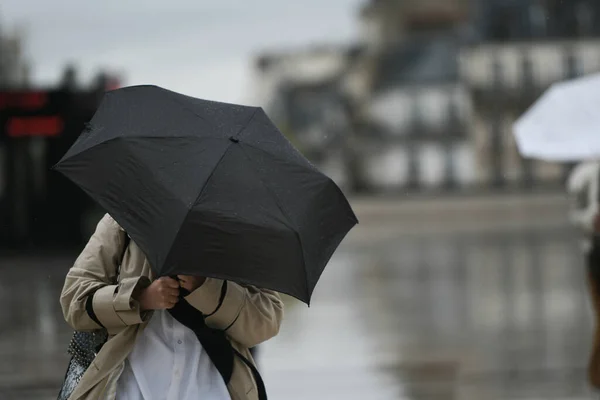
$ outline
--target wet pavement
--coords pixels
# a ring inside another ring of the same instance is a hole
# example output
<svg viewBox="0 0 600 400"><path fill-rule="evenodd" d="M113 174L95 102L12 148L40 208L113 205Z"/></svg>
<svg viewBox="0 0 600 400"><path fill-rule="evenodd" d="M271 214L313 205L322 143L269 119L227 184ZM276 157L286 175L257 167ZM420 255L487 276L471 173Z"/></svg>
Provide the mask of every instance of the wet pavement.
<svg viewBox="0 0 600 400"><path fill-rule="evenodd" d="M289 300L285 322L279 336L262 347L259 360L271 399L367 399L371 400L404 399L424 400L595 399L585 381L585 368L591 340L592 317L586 295L584 272L578 241L566 222L564 200L559 196L511 196L502 198L395 201L362 199L354 203L361 225L351 233L326 270L316 290L311 308ZM63 322L57 298L67 269L75 256L31 256L0 258L0 300L4 306L0 314L0 399L55 399L57 387L63 377L67 359L65 350L71 332Z"/></svg>

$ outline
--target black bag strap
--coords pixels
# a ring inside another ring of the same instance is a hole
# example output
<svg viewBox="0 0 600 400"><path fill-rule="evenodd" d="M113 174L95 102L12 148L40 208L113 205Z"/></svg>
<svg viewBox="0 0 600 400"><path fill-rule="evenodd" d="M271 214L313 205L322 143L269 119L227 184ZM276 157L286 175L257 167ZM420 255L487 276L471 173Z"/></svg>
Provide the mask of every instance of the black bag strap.
<svg viewBox="0 0 600 400"><path fill-rule="evenodd" d="M180 301L172 308L168 311L174 318L194 332L202 346L227 385L230 381L233 371L233 362L234 354L242 360L250 369L256 383L258 392L259 400L267 400L265 385L259 372L253 363L236 350L231 344L226 336L225 331L210 328L205 323L203 314L192 306L184 299L186 293L180 292Z"/></svg>
<svg viewBox="0 0 600 400"><path fill-rule="evenodd" d="M267 400L267 395L265 386L261 376L258 370L254 364L235 349L232 347L234 353L249 367L252 373L256 383L258 392L258 396L259 400Z"/></svg>
<svg viewBox="0 0 600 400"><path fill-rule="evenodd" d="M174 318L182 324L193 331L209 357L222 377L225 383L229 383L233 370L233 349L224 331L213 329L206 325L203 314L198 310L189 304L184 298L184 293L180 292L180 300L173 308L166 310Z"/></svg>

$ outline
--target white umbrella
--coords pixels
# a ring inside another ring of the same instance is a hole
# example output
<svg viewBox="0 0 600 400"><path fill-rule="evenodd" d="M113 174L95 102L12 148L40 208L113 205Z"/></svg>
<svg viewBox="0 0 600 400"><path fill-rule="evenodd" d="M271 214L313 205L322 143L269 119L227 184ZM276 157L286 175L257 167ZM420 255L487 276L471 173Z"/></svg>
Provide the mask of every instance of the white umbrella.
<svg viewBox="0 0 600 400"><path fill-rule="evenodd" d="M600 158L600 74L594 74L568 81L554 84L525 114L516 121L513 128L519 150L522 156L549 161L577 161Z"/></svg>

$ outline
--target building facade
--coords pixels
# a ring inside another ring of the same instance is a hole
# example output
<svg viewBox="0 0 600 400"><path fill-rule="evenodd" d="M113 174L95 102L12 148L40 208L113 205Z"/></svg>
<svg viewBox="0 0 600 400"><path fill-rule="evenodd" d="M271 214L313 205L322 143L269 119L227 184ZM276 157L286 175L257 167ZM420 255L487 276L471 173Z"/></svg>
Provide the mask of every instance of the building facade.
<svg viewBox="0 0 600 400"><path fill-rule="evenodd" d="M600 71L600 32L597 28L600 21L600 7L597 1L577 0L568 2L554 1L519 0L515 1L479 1L474 26L478 27L478 33L473 43L461 49L460 58L461 79L468 91L474 107L469 129L469 137L475 148L477 182L482 185L490 185L494 187L519 186L527 188L543 185L554 185L562 183L571 166L563 164L553 164L523 159L518 153L512 132L512 126L517 118L554 83Z"/></svg>
<svg viewBox="0 0 600 400"><path fill-rule="evenodd" d="M470 16L469 1L459 0L396 1L388 0L371 0L362 9L360 15L364 44L368 50L365 54L367 68L365 79L369 86L366 96L358 104L360 123L366 128L359 130L361 168L365 189L372 191L436 190L466 186L473 181L472 154L465 127L470 114L469 98L460 81L458 55L465 41L464 26Z"/></svg>
<svg viewBox="0 0 600 400"><path fill-rule="evenodd" d="M347 187L352 179L352 159L348 144L353 133L351 102L352 98L361 96L365 89L364 81L355 73L361 54L361 47L324 46L285 53L275 53L263 54L255 61L254 76L255 88L252 103L261 105L280 130L310 159L336 181L341 187Z"/></svg>
<svg viewBox="0 0 600 400"><path fill-rule="evenodd" d="M307 156L322 166L335 159L341 178L353 191L460 190L474 187L491 188L561 184L570 167L521 159L517 151L511 129L515 120L554 82L600 71L600 2L592 0L369 0L358 13L362 36L353 49L333 47L261 56L257 62L258 87L267 110Z"/></svg>

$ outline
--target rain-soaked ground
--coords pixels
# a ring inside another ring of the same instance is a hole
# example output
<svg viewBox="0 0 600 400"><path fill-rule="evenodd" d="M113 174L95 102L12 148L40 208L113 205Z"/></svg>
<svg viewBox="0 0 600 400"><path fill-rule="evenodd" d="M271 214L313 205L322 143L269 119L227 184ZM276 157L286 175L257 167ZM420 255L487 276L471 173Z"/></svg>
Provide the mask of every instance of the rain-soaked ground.
<svg viewBox="0 0 600 400"><path fill-rule="evenodd" d="M317 288L310 308L290 300L280 335L262 347L259 360L271 399L367 399L371 400L404 399L425 400L596 399L585 382L585 367L591 340L592 318L585 290L584 270L577 239L566 223L564 202L560 196L542 196L401 201L360 199L354 203L361 225L353 231L327 268ZM55 399L57 387L64 374L70 329L63 323L57 299L64 275L74 255L48 257L32 255L0 259L0 399Z"/></svg>

